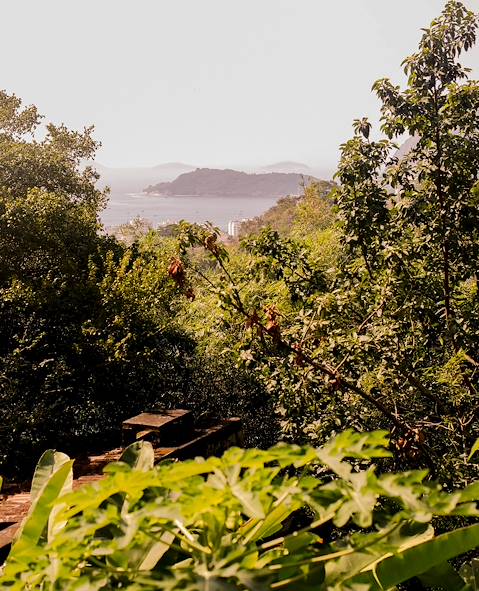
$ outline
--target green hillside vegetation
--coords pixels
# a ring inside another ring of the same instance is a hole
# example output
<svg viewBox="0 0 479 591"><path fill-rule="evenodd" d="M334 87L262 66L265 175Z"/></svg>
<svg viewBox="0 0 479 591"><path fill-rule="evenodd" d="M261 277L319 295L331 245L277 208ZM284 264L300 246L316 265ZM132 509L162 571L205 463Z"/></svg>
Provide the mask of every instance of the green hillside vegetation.
<svg viewBox="0 0 479 591"><path fill-rule="evenodd" d="M118 427L124 419L144 409L182 404L200 414L209 413L251 415L250 400L261 407L269 404L257 399L261 389L245 372L215 359L202 359L197 355L195 342L175 320L181 305L167 271L167 262L176 250L169 240L125 244L101 233L98 215L108 195L95 188L96 172L82 166L83 159L92 159L96 146L89 128L80 134L49 124L47 136L42 141L34 139L40 117L34 107L22 108L20 99L2 92L0 98L0 327L0 472L5 475L29 475L37 458L46 447L57 446L74 455L99 446L115 446L119 443ZM259 443L252 417L251 439L251 444Z"/></svg>
<svg viewBox="0 0 479 591"><path fill-rule="evenodd" d="M282 235L287 235L296 233L310 234L317 230L331 226L334 220L333 207L333 200L331 194L335 184L327 181L313 181L304 186L300 196L284 196L273 206L262 215L241 224L240 237L259 233L261 229L269 227Z"/></svg>

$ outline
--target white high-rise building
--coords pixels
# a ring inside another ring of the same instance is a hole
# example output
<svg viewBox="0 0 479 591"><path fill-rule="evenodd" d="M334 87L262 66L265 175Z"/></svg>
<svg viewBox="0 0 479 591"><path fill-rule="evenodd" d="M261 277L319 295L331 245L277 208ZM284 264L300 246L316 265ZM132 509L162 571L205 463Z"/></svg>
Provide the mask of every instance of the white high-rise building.
<svg viewBox="0 0 479 591"><path fill-rule="evenodd" d="M232 237L238 237L242 223L248 221L247 219L243 219L241 220L233 220L228 223L228 235Z"/></svg>

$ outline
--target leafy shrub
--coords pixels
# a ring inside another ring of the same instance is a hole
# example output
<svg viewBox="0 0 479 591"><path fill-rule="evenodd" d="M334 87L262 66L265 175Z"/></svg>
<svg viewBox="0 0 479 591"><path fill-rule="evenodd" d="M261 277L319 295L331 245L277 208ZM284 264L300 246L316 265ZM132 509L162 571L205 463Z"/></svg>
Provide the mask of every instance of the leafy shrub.
<svg viewBox="0 0 479 591"><path fill-rule="evenodd" d="M71 493L71 461L63 454L47 451L39 462L32 485L32 507L12 548L1 578L2 588L14 590L146 589L185 590L301 590L390 589L417 576L427 588L471 589L447 561L479 546L479 524L475 523L445 534L435 535L431 522L434 516L455 515L471 518L477 517L478 483L448 495L435 484L425 481L425 471L378 475L371 461L388 455L384 432L363 434L347 431L320 448L279 445L266 451L230 449L222 457L161 464L153 469L153 450L149 444L135 443L126 450L120 462L108 465L104 479ZM306 506L312 516L299 527L295 516ZM462 572L473 583L473 566ZM336 528L335 536L330 536L326 525L332 523Z"/></svg>

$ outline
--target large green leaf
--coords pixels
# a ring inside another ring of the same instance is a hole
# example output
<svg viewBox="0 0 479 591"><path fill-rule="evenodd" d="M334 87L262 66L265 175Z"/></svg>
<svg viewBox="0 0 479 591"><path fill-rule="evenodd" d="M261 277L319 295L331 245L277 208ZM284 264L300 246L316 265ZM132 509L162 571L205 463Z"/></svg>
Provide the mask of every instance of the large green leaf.
<svg viewBox="0 0 479 591"><path fill-rule="evenodd" d="M71 460L66 454L51 449L44 452L36 466L31 486L31 493L30 493L32 505L29 512L32 512L41 493L54 472ZM59 529L65 525L65 521L58 522L56 519L57 515L61 512L62 506L57 504L51 510L48 520L48 526L47 539L51 539ZM73 479L73 475L72 470L70 470L58 495L61 496L72 491Z"/></svg>
<svg viewBox="0 0 479 591"><path fill-rule="evenodd" d="M71 460L61 465L50 477L37 492L36 501L32 506L22 526L17 539L13 546L9 556L9 564L18 561L29 561L41 539L43 533L48 523L50 516L53 504L61 495L64 489L65 484L71 477L71 471L73 462Z"/></svg>
<svg viewBox="0 0 479 591"><path fill-rule="evenodd" d="M30 493L32 506L34 505L45 484L54 472L62 465L69 461L70 459L66 454L50 449L44 452L37 463L32 481Z"/></svg>
<svg viewBox="0 0 479 591"><path fill-rule="evenodd" d="M379 563L373 571L359 575L354 578L354 582L371 584L371 589L391 589L400 583L428 572L435 567L444 564L447 560L479 547L479 523L452 531L441 535L387 558Z"/></svg>
<svg viewBox="0 0 479 591"><path fill-rule="evenodd" d="M450 564L446 562L440 565L436 565L429 571L419 576L420 581L427 587L446 589L449 591L462 591L465 586L465 581L454 569Z"/></svg>
<svg viewBox="0 0 479 591"><path fill-rule="evenodd" d="M121 455L120 461L125 463L135 470L144 471L150 470L154 464L154 451L151 443L144 441L137 441L128 446Z"/></svg>

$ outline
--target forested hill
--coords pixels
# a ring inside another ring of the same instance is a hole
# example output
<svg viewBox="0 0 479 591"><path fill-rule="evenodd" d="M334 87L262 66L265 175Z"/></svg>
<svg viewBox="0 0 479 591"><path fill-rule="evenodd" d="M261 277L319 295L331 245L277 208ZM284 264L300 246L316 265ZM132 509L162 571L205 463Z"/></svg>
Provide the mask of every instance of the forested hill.
<svg viewBox="0 0 479 591"><path fill-rule="evenodd" d="M172 182L164 182L149 186L144 191L148 193L156 193L173 196L184 195L200 195L243 196L247 195L260 197L267 196L282 196L301 193L303 183L308 183L314 178L295 173L275 173L253 174L232 170L225 170L202 168L188 173L182 174Z"/></svg>

